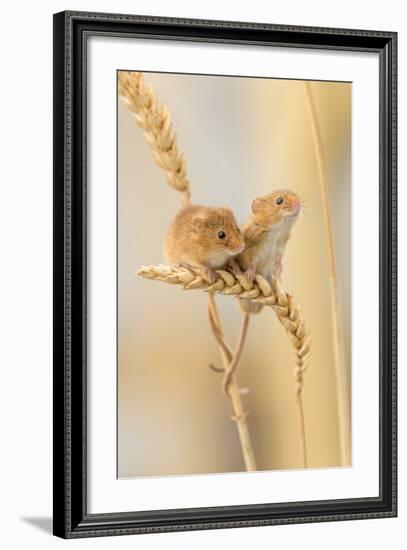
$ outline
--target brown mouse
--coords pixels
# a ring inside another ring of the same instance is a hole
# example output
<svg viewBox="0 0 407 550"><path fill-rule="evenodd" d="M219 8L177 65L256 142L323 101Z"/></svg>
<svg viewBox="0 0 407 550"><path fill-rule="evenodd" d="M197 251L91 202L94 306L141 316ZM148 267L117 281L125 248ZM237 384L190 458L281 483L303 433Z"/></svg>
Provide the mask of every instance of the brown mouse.
<svg viewBox="0 0 407 550"><path fill-rule="evenodd" d="M223 268L228 265L233 266L233 257L243 251L244 241L232 210L227 207L211 207L196 205L188 205L180 210L167 231L164 247L164 256L169 263L197 268L201 269L205 278L214 283L216 277L213 270Z"/></svg>
<svg viewBox="0 0 407 550"><path fill-rule="evenodd" d="M271 282L272 277L280 278L282 271L282 258L286 244L290 236L291 231L301 212L301 201L297 194L291 191L283 189L275 191L270 194L258 197L253 200L251 207L251 214L243 229L243 235L245 243L245 249L238 256L236 260L240 267L250 279L254 280L256 272ZM262 309L261 304L253 304L243 299L240 303L244 311L255 313Z"/></svg>

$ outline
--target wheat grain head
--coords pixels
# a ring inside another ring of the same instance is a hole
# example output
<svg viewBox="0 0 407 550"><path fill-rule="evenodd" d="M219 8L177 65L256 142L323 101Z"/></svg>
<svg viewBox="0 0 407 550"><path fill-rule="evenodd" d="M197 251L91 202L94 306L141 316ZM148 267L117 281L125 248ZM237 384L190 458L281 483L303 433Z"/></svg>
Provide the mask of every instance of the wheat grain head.
<svg viewBox="0 0 407 550"><path fill-rule="evenodd" d="M132 113L139 127L143 129L146 139L150 146L153 157L166 174L167 181L170 186L181 193L182 200L185 205L190 204L190 188L189 181L186 175L186 164L183 155L178 148L175 134L172 128L171 118L168 109L158 101L151 85L145 85L142 73L138 72L118 71L118 94Z"/></svg>

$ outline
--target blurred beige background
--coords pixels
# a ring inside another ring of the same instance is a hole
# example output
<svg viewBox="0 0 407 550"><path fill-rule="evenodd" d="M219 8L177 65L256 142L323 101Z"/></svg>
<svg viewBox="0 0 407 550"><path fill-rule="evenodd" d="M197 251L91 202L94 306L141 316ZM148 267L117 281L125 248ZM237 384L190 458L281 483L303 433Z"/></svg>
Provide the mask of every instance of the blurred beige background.
<svg viewBox="0 0 407 550"><path fill-rule="evenodd" d="M178 194L167 186L163 173L153 160L148 145L125 106L119 100L118 113L118 477L132 477L244 471L244 466L229 401L221 392L221 377L208 368L209 363L220 365L219 352L208 327L204 292L182 292L180 288L135 277L138 266L163 262L162 245L166 230L181 203ZM145 73L145 80L152 83L159 98L169 107L181 151L185 153L194 202L209 205L230 205L241 224L246 219L252 198L285 186L306 196L309 208L296 224L284 260L283 284L302 306L306 323L312 332L312 353L303 391L309 468L332 467L340 465L339 437L331 329L331 319L327 255L319 181L304 86L301 81ZM300 467L294 392L292 352L286 334L270 309L252 319L247 342L237 374L240 385L251 390L243 399L259 469L287 469ZM350 278L351 234L351 83L313 82L312 87L320 123L327 166L348 381L351 373L351 297ZM217 297L228 340L234 345L241 317L234 299Z"/></svg>

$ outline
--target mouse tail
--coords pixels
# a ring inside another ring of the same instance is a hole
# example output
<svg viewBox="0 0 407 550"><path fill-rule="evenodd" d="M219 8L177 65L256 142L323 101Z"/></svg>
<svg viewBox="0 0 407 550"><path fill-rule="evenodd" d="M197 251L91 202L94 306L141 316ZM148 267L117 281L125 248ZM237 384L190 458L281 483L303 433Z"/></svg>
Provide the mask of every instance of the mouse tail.
<svg viewBox="0 0 407 550"><path fill-rule="evenodd" d="M191 203L190 194L190 184L186 174L186 164L183 154L179 151L168 108L159 102L151 85L145 85L142 73L133 71L118 71L118 91L119 95L128 108L133 114L137 124L143 130L153 156L158 165L164 170L169 185L180 193L183 204L187 206Z"/></svg>

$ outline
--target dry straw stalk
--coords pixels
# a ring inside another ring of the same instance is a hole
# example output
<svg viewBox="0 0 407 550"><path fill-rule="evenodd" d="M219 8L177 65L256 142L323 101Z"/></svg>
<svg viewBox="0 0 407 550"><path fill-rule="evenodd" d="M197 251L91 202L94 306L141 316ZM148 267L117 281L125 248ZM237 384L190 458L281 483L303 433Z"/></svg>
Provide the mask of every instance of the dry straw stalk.
<svg viewBox="0 0 407 550"><path fill-rule="evenodd" d="M231 400L233 411L233 419L236 423L241 445L242 453L245 465L247 471L256 471L256 463L247 422L247 414L244 410L240 395L240 391L235 374L232 374L228 390L228 394ZM219 344L223 365L223 370L227 371L236 356L231 349L225 340L221 323L215 301L213 292L208 292L208 307L209 323L215 338Z"/></svg>
<svg viewBox="0 0 407 550"><path fill-rule="evenodd" d="M323 208L328 260L331 309L331 323L334 359L334 364L337 394L337 399L340 447L342 465L347 466L351 464L351 431L349 391L345 364L343 340L343 333L341 323L340 304L336 271L331 214L328 189L328 180L321 133L311 83L306 81L305 86L317 165Z"/></svg>

